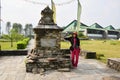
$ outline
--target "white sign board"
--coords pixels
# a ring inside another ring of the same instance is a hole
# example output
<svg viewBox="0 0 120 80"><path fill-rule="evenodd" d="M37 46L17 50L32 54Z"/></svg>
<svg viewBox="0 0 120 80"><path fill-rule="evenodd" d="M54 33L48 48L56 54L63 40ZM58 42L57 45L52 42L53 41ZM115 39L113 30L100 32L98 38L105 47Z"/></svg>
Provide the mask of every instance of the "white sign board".
<svg viewBox="0 0 120 80"><path fill-rule="evenodd" d="M44 47L54 47L56 44L56 39L42 39L40 40L41 42L41 46Z"/></svg>

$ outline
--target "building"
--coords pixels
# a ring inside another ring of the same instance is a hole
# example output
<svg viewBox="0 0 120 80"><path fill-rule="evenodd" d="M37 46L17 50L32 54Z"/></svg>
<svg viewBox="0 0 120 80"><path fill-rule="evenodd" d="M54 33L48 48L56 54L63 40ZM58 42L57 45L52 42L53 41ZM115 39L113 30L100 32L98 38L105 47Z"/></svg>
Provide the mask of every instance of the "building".
<svg viewBox="0 0 120 80"><path fill-rule="evenodd" d="M109 39L119 39L120 37L120 31L116 30L112 25L110 25L105 28L107 35L106 37Z"/></svg>
<svg viewBox="0 0 120 80"><path fill-rule="evenodd" d="M90 26L87 25L83 23L81 23L80 26L79 31L81 32L90 39L116 39L120 38L120 32L117 30L111 25L104 28L100 25L97 23L95 23ZM73 21L65 27L64 28L63 33L70 32L74 32L76 28L77 22L77 20L75 20Z"/></svg>

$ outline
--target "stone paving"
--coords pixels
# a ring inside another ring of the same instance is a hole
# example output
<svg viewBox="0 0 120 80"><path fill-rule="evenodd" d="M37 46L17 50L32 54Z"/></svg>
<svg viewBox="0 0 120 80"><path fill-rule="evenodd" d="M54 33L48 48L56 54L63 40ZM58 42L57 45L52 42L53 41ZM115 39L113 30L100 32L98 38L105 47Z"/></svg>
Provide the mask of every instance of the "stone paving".
<svg viewBox="0 0 120 80"><path fill-rule="evenodd" d="M27 48L26 46L26 50L30 51L32 49L35 47L34 43L35 43L34 39L31 39L29 42Z"/></svg>
<svg viewBox="0 0 120 80"><path fill-rule="evenodd" d="M55 70L46 71L44 74L45 75L38 74L26 73L25 62L25 60L26 56L0 56L0 80L120 80L120 72L118 72L114 70L110 69L104 64L96 60L92 59L85 59L81 57L79 59L79 63L78 68L70 70L72 71L70 72L59 72ZM33 47L34 40L32 39L29 44L27 48L29 50L33 48L34 46ZM117 77L117 79L109 79L109 77Z"/></svg>
<svg viewBox="0 0 120 80"><path fill-rule="evenodd" d="M80 56L79 64L77 69L72 69L71 72L59 72L55 70L46 71L44 74L44 75L28 73L26 73L25 66L25 62L24 64L25 58L27 56L3 56L5 57L0 57L0 80L103 80L103 77L107 77L111 76L120 77L120 73L114 70L107 68L105 64L101 63L96 60L90 59L84 59L81 57ZM108 80L112 80L114 79L110 79ZM120 78L118 79L119 80L120 80Z"/></svg>

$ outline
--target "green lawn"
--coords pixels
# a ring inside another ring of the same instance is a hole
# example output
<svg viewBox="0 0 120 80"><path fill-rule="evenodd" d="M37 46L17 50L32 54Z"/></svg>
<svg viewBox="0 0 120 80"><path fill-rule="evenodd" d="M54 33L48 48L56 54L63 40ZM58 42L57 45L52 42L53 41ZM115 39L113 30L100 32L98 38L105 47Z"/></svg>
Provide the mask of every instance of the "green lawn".
<svg viewBox="0 0 120 80"><path fill-rule="evenodd" d="M13 42L13 46L12 48L10 42L0 42L1 48L1 50L16 50L17 49L17 45L16 42Z"/></svg>
<svg viewBox="0 0 120 80"><path fill-rule="evenodd" d="M100 61L105 62L107 61L107 58L120 58L120 41L116 40L106 40L106 42L103 41L105 40L81 40L81 49L90 51L94 51L97 52L97 55L102 54L104 54L104 57L101 57ZM69 42L61 42L61 48L69 48L70 44Z"/></svg>
<svg viewBox="0 0 120 80"><path fill-rule="evenodd" d="M90 51L94 51L97 52L97 55L102 54L104 54L104 57L101 57L100 61L105 62L106 62L107 58L120 58L120 41L114 40L106 40L106 42L103 41L105 40L81 40L81 49ZM16 42L13 42L13 47L11 47L10 42L0 42L1 48L1 50L16 50L17 49L16 46L17 48ZM61 48L69 48L70 44L69 42L61 42Z"/></svg>

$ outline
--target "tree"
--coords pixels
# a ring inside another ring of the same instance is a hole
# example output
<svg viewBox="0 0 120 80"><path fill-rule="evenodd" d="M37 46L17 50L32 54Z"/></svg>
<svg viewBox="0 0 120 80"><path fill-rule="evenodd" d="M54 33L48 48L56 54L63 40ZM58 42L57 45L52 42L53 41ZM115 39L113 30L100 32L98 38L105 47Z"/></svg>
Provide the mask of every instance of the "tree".
<svg viewBox="0 0 120 80"><path fill-rule="evenodd" d="M25 29L25 36L30 37L31 37L31 36L33 32L32 28L33 30L33 25L31 24L26 24L25 27L24 31Z"/></svg>
<svg viewBox="0 0 120 80"><path fill-rule="evenodd" d="M13 41L17 41L16 42L25 38L24 35L17 33L15 29L12 29L10 35L13 39Z"/></svg>
<svg viewBox="0 0 120 80"><path fill-rule="evenodd" d="M120 27L119 29L116 30L120 31Z"/></svg>
<svg viewBox="0 0 120 80"><path fill-rule="evenodd" d="M8 35L10 32L11 24L12 23L8 22L6 24L6 31Z"/></svg>
<svg viewBox="0 0 120 80"><path fill-rule="evenodd" d="M10 40L11 44L11 47L13 47L13 41L17 41L21 40L25 38L24 35L22 35L18 33L17 33L15 29L11 29L10 34L6 35L4 35L1 37L7 40Z"/></svg>
<svg viewBox="0 0 120 80"><path fill-rule="evenodd" d="M22 33L22 29L23 29L21 24L17 23L15 23L13 24L13 28L17 33L21 34Z"/></svg>
<svg viewBox="0 0 120 80"><path fill-rule="evenodd" d="M78 32L78 36L80 37L84 36L82 32Z"/></svg>
<svg viewBox="0 0 120 80"><path fill-rule="evenodd" d="M78 32L78 37L81 38L89 38L82 33L82 32Z"/></svg>

